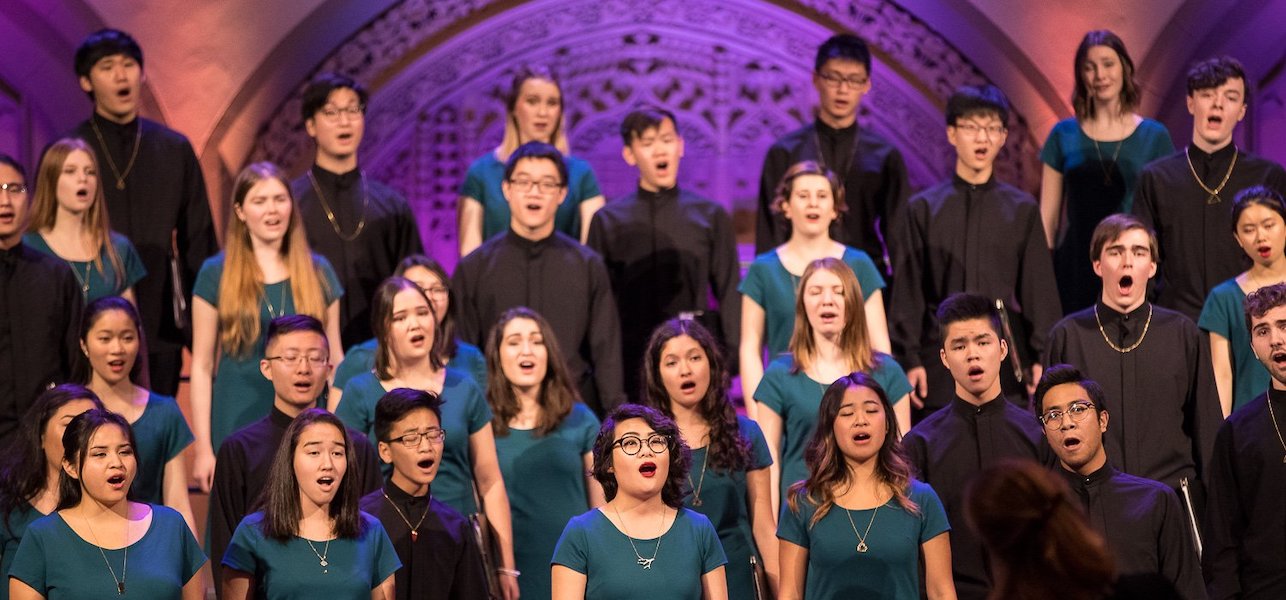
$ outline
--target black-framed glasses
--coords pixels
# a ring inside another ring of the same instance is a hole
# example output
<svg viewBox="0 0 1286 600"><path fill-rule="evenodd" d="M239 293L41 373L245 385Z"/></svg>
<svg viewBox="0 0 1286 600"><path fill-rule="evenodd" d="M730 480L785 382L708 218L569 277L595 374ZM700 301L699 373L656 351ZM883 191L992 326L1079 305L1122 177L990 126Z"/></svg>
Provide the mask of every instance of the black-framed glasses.
<svg viewBox="0 0 1286 600"><path fill-rule="evenodd" d="M386 440L386 443L391 443L395 441L401 442L403 446L409 449L414 449L419 447L422 439L428 439L429 443L436 444L443 443L446 435L446 431L439 427L433 427L422 431L412 432Z"/></svg>
<svg viewBox="0 0 1286 600"><path fill-rule="evenodd" d="M295 355L284 355L265 357L265 360L271 361L278 360L289 366L299 366L305 359L312 367L320 367L328 364L328 358L320 354L299 354Z"/></svg>
<svg viewBox="0 0 1286 600"><path fill-rule="evenodd" d="M534 188L543 194L551 194L562 188L562 183L556 181L552 179L545 179L535 180L524 177L520 177L507 180L507 181L519 191L528 191Z"/></svg>
<svg viewBox="0 0 1286 600"><path fill-rule="evenodd" d="M827 71L816 73L825 83L829 87L833 89L838 89L845 84L855 89L865 86L869 81L869 77L850 76L846 77L834 72Z"/></svg>
<svg viewBox="0 0 1286 600"><path fill-rule="evenodd" d="M649 450L654 454L660 454L668 450L672 442L672 437L657 433L653 433L645 439L635 435L627 435L615 441L611 447L620 447L625 454L632 456L637 455L641 450L645 442Z"/></svg>
<svg viewBox="0 0 1286 600"><path fill-rule="evenodd" d="M329 105L325 106L316 112L328 121L338 121L341 115L347 116L352 120L357 120L364 117L365 105L357 104L344 107L337 107Z"/></svg>
<svg viewBox="0 0 1286 600"><path fill-rule="evenodd" d="M22 183L0 183L0 192L5 192L14 195L19 195L24 194L28 191L28 187Z"/></svg>
<svg viewBox="0 0 1286 600"><path fill-rule="evenodd" d="M989 138L997 138L1008 129L1004 126L995 124L984 126L971 122L962 122L954 125L957 131L964 133L970 137L977 138L980 133L984 134Z"/></svg>
<svg viewBox="0 0 1286 600"><path fill-rule="evenodd" d="M1069 404L1066 409L1052 409L1042 414L1038 418L1043 425L1048 429L1056 429L1061 425L1064 415L1070 415L1073 422L1079 422L1084 421L1090 411L1094 409L1094 404L1088 401L1076 401Z"/></svg>

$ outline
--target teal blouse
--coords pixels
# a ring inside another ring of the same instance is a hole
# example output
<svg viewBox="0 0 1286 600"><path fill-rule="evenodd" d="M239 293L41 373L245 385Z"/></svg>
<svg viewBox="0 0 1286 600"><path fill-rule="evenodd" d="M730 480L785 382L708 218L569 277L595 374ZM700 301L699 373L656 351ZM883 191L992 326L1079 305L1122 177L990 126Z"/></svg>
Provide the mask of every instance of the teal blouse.
<svg viewBox="0 0 1286 600"><path fill-rule="evenodd" d="M64 260L71 268L77 281L82 287L83 298L86 304L102 297L120 295L147 275L147 271L133 244L125 236L113 231L110 235L110 241L120 259L124 275L118 283L116 271L104 250L100 250L101 260L101 270L95 266L94 261L76 261ZM23 235L23 243L45 254L61 259L48 244L44 237L36 232L29 232Z"/></svg>
<svg viewBox="0 0 1286 600"><path fill-rule="evenodd" d="M1269 388L1271 380L1266 368L1255 356L1252 348L1243 306L1246 296L1234 277L1216 286L1208 295L1197 324L1202 330L1220 335L1229 341L1233 374L1233 407L1234 411L1250 402Z"/></svg>
<svg viewBox="0 0 1286 600"><path fill-rule="evenodd" d="M138 501L159 504L163 504L163 477L166 464L194 441L194 437L174 398L152 392L141 416L131 424L135 435L138 470L130 489L130 496Z"/></svg>
<svg viewBox="0 0 1286 600"><path fill-rule="evenodd" d="M345 353L344 358L336 368L333 384L336 389L342 389L353 378L362 373L369 372L374 369L375 356L378 349L377 341L373 338L349 348ZM479 348L457 339L457 353L446 366L470 375L481 390L485 391L487 380L487 371L485 358Z"/></svg>
<svg viewBox="0 0 1286 600"><path fill-rule="evenodd" d="M0 577L4 583L0 587L0 600L7 600L9 596L8 580L14 558L24 535L30 525L37 520L45 516L28 503L24 503L23 508L7 515L8 519L0 518Z"/></svg>
<svg viewBox="0 0 1286 600"><path fill-rule="evenodd" d="M494 152L488 152L471 163L460 191L461 195L473 198L482 204L484 211L482 241L510 229L511 212L502 192L501 184L504 178L505 165L496 157ZM555 229L579 241L582 226L579 205L586 200L603 194L589 162L572 156L564 156L568 172L568 183L567 196L557 210L555 216Z"/></svg>

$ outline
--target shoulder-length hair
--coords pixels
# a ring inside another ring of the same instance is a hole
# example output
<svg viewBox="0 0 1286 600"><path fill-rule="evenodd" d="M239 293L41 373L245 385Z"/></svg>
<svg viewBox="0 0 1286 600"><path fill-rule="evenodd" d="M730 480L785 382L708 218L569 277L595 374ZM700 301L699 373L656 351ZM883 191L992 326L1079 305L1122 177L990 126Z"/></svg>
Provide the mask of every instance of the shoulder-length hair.
<svg viewBox="0 0 1286 600"><path fill-rule="evenodd" d="M573 405L580 400L578 391L574 386L554 331L546 319L534 310L526 307L515 307L505 311L490 330L485 347L488 376L486 395L494 416L491 423L496 436L507 436L510 430L509 421L520 411L519 403L512 386L503 372L500 354L503 343L504 330L508 323L518 319L525 319L535 322L541 334L547 355L547 369L537 398L542 409L535 432L537 436L543 436L555 430L571 412Z"/></svg>
<svg viewBox="0 0 1286 600"><path fill-rule="evenodd" d="M10 437L0 458L0 510L7 528L12 514L19 510L33 497L45 489L47 483L46 460L43 444L44 429L60 408L74 400L89 399L98 410L105 408L94 392L85 387L75 384L63 384L42 392L23 415L16 433Z"/></svg>
<svg viewBox="0 0 1286 600"><path fill-rule="evenodd" d="M396 364L392 355L391 332L395 298L402 290L413 290L421 295L428 307L432 323L429 330L425 332L431 338L429 342L429 355L430 365L435 369L443 368L446 362L442 355L439 340L441 336L437 326L438 318L432 304L425 291L412 281L401 276L393 276L384 280L377 288L372 298L371 313L372 331L377 343L374 365L375 374L382 381L391 380L395 375Z"/></svg>
<svg viewBox="0 0 1286 600"><path fill-rule="evenodd" d="M267 486L262 490L258 503L264 515L261 526L264 535L284 543L297 534L302 513L299 480L294 468L294 456L302 433L309 427L315 425L331 425L340 432L348 459L346 471L340 481L336 495L329 505L329 516L335 520L335 535L344 538L357 538L363 533L364 523L360 516L359 499L360 461L354 459L355 450L346 428L339 418L324 409L314 408L304 411L292 421L275 453L268 473Z"/></svg>
<svg viewBox="0 0 1286 600"><path fill-rule="evenodd" d="M265 291L263 276L254 255L249 229L235 214L229 214L225 232L225 262L220 281L218 295L219 339L223 348L233 356L247 356L260 338L260 313ZM273 178L283 185L291 204L291 214L280 252L287 266L296 314L307 314L325 323L329 285L318 273L318 262L311 253L302 224L299 209L291 191L290 183L281 169L271 162L258 162L245 167L239 174L233 188L232 201L233 207L241 207L253 186Z"/></svg>
<svg viewBox="0 0 1286 600"><path fill-rule="evenodd" d="M438 278L443 286L447 290L448 304L447 311L443 314L437 315L438 320L435 338L442 359L448 362L456 357L458 350L455 330L456 296L451 287L451 280L446 271L438 261L423 254L417 254L407 255L398 265L394 271L394 275L405 276L406 271L414 267L420 267L429 271Z"/></svg>
<svg viewBox="0 0 1286 600"><path fill-rule="evenodd" d="M824 168L817 161L805 160L793 164L789 167L776 187L771 209L777 215L784 213L784 205L790 201L795 181L802 176L813 175L820 176L826 179L830 186L835 209L840 218L847 212L846 193L844 182L834 171Z"/></svg>
<svg viewBox="0 0 1286 600"><path fill-rule="evenodd" d="M1120 37L1108 30L1096 30L1086 33L1076 51L1074 61L1074 91L1072 97L1072 102L1075 114L1079 120L1095 117L1095 107L1083 74L1083 68L1088 59L1090 49L1097 46L1107 47L1115 52L1119 58L1122 68L1122 88L1120 94L1120 109L1123 114L1130 112L1139 104L1141 93L1141 88L1135 77L1135 69L1134 64Z"/></svg>
<svg viewBox="0 0 1286 600"><path fill-rule="evenodd" d="M674 418L671 401L660 372L663 349L667 342L681 336L687 336L694 340L704 353L709 368L710 380L705 395L697 402L697 412L709 427L709 451L707 455L709 464L714 470L731 471L743 471L749 467L751 460L750 442L740 434L736 412L727 394L730 378L722 351L711 333L697 321L690 319L670 319L662 324L652 333L644 354L642 404L661 411L669 418Z"/></svg>
<svg viewBox="0 0 1286 600"><path fill-rule="evenodd" d="M601 426L593 447L593 464L592 475L602 485L607 501L614 499L618 491L618 484L612 470L615 429L619 423L632 418L642 419L657 433L669 437L669 471L661 492L662 500L666 505L676 509L681 508L688 493L687 482L691 460L691 451L679 434L678 428L674 421L656 409L641 405L628 403L619 406L610 413Z"/></svg>
<svg viewBox="0 0 1286 600"><path fill-rule="evenodd" d="M805 310L805 291L812 277L818 272L825 271L833 273L840 279L843 290L845 322L840 334L839 347L847 362L846 368L852 371L867 371L877 366L875 353L868 335L862 291L856 276L850 267L841 260L830 257L826 257L810 262L801 277L796 296L794 329L788 346L793 356L792 372L807 371L816 359L817 345L813 328Z"/></svg>
<svg viewBox="0 0 1286 600"><path fill-rule="evenodd" d="M786 504L792 512L799 514L799 499L802 491L807 501L818 507L809 523L809 528L821 520L834 504L835 490L850 484L851 472L835 438L833 428L847 391L854 388L867 388L875 393L884 409L885 437L877 456L875 475L878 481L889 487L899 505L907 512L919 515L919 508L908 494L913 471L899 439L900 435L893 408L886 392L874 378L862 372L854 372L837 380L828 387L822 398L817 426L805 450L805 461L809 474L807 479L790 485Z"/></svg>
<svg viewBox="0 0 1286 600"><path fill-rule="evenodd" d="M138 352L140 353L147 347L139 315L134 305L120 296L105 296L90 302L82 312L79 327L79 339L82 345L87 344L90 331L97 323L104 313L111 311L119 311L125 314L133 324L138 342ZM78 361L73 367L73 380L87 386L92 382L93 368L88 359ZM129 374L129 380L137 384L143 374L143 359L136 353Z"/></svg>
<svg viewBox="0 0 1286 600"><path fill-rule="evenodd" d="M554 125L550 141L564 156L570 153L566 130L566 116L565 112L566 98L560 82L551 69L544 65L525 65L516 71L511 81L511 85L505 97L506 107L506 117L504 135L501 145L496 150L497 158L502 162L506 162L512 153L521 145L534 140L523 140L518 127L515 108L519 100L523 84L532 79L550 82L559 90L559 117Z"/></svg>
<svg viewBox="0 0 1286 600"><path fill-rule="evenodd" d="M101 275L104 271L104 255L115 273L115 286L124 286L126 276L122 261L111 239L110 221L103 191L104 175L99 167L95 152L86 142L78 138L63 138L56 141L47 148L40 163L36 177L35 193L31 209L29 231L37 231L53 228L57 220L58 210L57 189L64 165L69 155L78 150L87 154L97 176L97 184L92 191L93 200L86 213L84 225L88 231L95 251L92 263Z"/></svg>
<svg viewBox="0 0 1286 600"><path fill-rule="evenodd" d="M64 468L60 471L59 480L58 509L61 510L77 506L83 498L83 470L92 435L104 426L117 426L126 436L130 446L137 453L137 445L132 427L124 417L103 408L93 408L73 418L68 424L62 436L63 462L76 465L78 478L71 477ZM138 474L136 465L135 478Z"/></svg>

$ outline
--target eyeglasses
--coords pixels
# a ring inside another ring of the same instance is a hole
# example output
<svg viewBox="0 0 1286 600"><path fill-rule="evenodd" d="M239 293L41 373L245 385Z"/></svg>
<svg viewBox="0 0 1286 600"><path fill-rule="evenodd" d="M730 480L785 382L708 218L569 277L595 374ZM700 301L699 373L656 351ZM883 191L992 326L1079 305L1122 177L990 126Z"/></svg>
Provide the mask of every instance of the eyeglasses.
<svg viewBox="0 0 1286 600"><path fill-rule="evenodd" d="M524 177L510 179L507 181L519 191L529 191L534 188L543 194L551 194L562 188L562 183L549 179L535 180Z"/></svg>
<svg viewBox="0 0 1286 600"><path fill-rule="evenodd" d="M396 441L400 441L405 448L412 449L418 448L422 439L427 439L430 443L435 444L443 443L447 432L443 429L438 427L434 427L423 431L409 433L385 441L389 443Z"/></svg>
<svg viewBox="0 0 1286 600"><path fill-rule="evenodd" d="M358 120L364 117L365 106L360 104L340 108L328 105L320 109L317 114L319 114L325 119L329 121L338 121L341 115L347 116L352 120Z"/></svg>
<svg viewBox="0 0 1286 600"><path fill-rule="evenodd" d="M11 195L20 195L24 194L28 191L28 187L24 184L20 183L0 183L0 192L6 192Z"/></svg>
<svg viewBox="0 0 1286 600"><path fill-rule="evenodd" d="M1070 403L1066 410L1058 409L1051 409L1037 418L1048 429L1057 429L1061 424L1065 414L1070 415L1073 422L1080 422L1085 420L1091 410L1094 409L1094 404L1087 401L1078 401Z"/></svg>
<svg viewBox="0 0 1286 600"><path fill-rule="evenodd" d="M869 77L862 77L856 76L844 77L834 72L829 71L825 72L818 72L817 74L825 83L829 87L833 89L839 89L845 84L855 89L861 88L869 83Z"/></svg>
<svg viewBox="0 0 1286 600"><path fill-rule="evenodd" d="M988 138L997 137L1008 130L1002 125L989 125L984 127L972 122L956 123L954 126L958 131L962 132L971 137L977 138L980 132L985 133Z"/></svg>
<svg viewBox="0 0 1286 600"><path fill-rule="evenodd" d="M632 456L637 455L641 450L644 444L645 440L639 436L633 435L626 435L613 443L611 447L615 447L619 446L625 454ZM660 454L665 452L670 446L672 442L671 437L662 434L654 433L646 437L646 443L650 451L654 454Z"/></svg>
<svg viewBox="0 0 1286 600"><path fill-rule="evenodd" d="M444 296L448 295L449 291L445 286L437 285L431 287L425 288L424 287L422 291L428 295L438 297Z"/></svg>
<svg viewBox="0 0 1286 600"><path fill-rule="evenodd" d="M299 354L297 355L288 355L265 357L268 361L279 360L285 364L291 366L298 366L303 360L307 360L311 366L318 367L328 364L328 358L319 354Z"/></svg>

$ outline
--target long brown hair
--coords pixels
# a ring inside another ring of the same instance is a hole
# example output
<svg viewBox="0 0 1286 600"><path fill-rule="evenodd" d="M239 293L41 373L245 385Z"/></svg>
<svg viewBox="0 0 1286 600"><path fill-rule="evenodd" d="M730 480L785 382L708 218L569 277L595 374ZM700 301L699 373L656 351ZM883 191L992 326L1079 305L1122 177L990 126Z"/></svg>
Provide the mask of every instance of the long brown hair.
<svg viewBox="0 0 1286 600"><path fill-rule="evenodd" d="M425 333L431 336L429 358L431 367L436 370L444 367L446 362L442 357L437 315L430 300L424 290L412 281L401 276L393 276L384 280L377 288L373 296L371 308L372 330L377 343L374 365L375 374L382 381L391 380L395 375L390 336L395 297L403 290L413 290L421 294L427 305L432 320L431 329Z"/></svg>
<svg viewBox="0 0 1286 600"><path fill-rule="evenodd" d="M85 387L75 384L62 384L41 393L21 417L20 425L14 434L10 435L0 456L0 515L6 528L10 527L10 519L13 514L25 507L30 499L44 490L47 484L46 461L43 438L47 424L63 406L75 400L89 399L97 409L106 410L94 392Z"/></svg>
<svg viewBox="0 0 1286 600"><path fill-rule="evenodd" d="M867 371L877 366L875 351L871 345L868 334L861 287L852 269L842 261L829 256L810 262L801 277L796 295L794 328L788 347L793 356L792 372L798 373L811 367L816 358L817 347L812 326L805 309L804 291L813 275L820 271L829 271L839 277L843 289L845 322L839 340L839 347L847 362L846 368L852 371Z"/></svg>
<svg viewBox="0 0 1286 600"><path fill-rule="evenodd" d="M547 369L537 397L542 408L535 434L542 437L557 428L570 413L574 404L580 401L579 393L572 381L554 332L546 319L538 313L526 307L515 307L505 311L490 330L485 347L488 375L486 395L494 416L491 423L496 436L507 436L510 430L509 422L519 411L519 403L512 386L505 375L501 364L500 349L503 343L504 330L508 323L517 319L526 319L536 323L542 337L547 356Z"/></svg>
<svg viewBox="0 0 1286 600"><path fill-rule="evenodd" d="M53 228L56 222L58 205L57 196L58 183L65 163L71 153L78 150L87 154L95 172L100 172L95 152L85 141L77 138L61 138L46 149L37 172L35 191L28 228L36 232ZM84 223L90 234L95 251L92 263L100 274L104 273L103 259L105 255L115 274L115 284L118 288L124 285L126 275L123 263L111 240L110 221L103 191L101 173L93 192L93 201L87 211Z"/></svg>
<svg viewBox="0 0 1286 600"><path fill-rule="evenodd" d="M447 289L448 307L445 314L436 315L439 321L435 330L435 340L440 351L442 359L448 362L456 356L458 349L455 331L456 295L451 288L451 280L446 271L438 261L423 254L416 254L407 255L398 265L393 275L404 276L407 270L416 267L424 268L438 278L442 286ZM429 298L431 306L433 298ZM427 297L429 291L425 290Z"/></svg>
<svg viewBox="0 0 1286 600"><path fill-rule="evenodd" d="M228 219L225 240L225 262L220 281L218 294L219 340L223 348L233 356L247 356L260 338L260 306L264 298L265 286L263 275L255 258L249 230L242 220L231 214ZM281 169L271 162L258 162L245 167L237 177L232 196L233 207L241 207L251 188L268 179L278 180L285 188L291 204L291 214L280 252L286 263L296 313L309 315L325 323L329 285L318 273L318 263L311 253L302 225L298 206L291 192L290 183Z"/></svg>
<svg viewBox="0 0 1286 600"><path fill-rule="evenodd" d="M1119 58L1122 69L1122 88L1120 94L1120 109L1123 115L1133 110L1140 102L1141 88L1135 77L1134 64L1121 38L1109 30L1095 30L1086 33L1076 51L1074 61L1074 91L1071 99L1077 119L1087 119L1095 116L1094 102L1090 95L1083 71L1090 49L1096 46L1102 46L1113 50Z"/></svg>
<svg viewBox="0 0 1286 600"><path fill-rule="evenodd" d="M293 420L287 429L273 457L268 474L268 484L262 491L257 504L263 515L261 528L264 535L279 541L288 541L298 533L302 513L298 478L294 468L294 455L304 429L315 424L331 425L340 432L346 451L346 470L339 482L336 494L329 506L329 516L335 521L334 532L339 538L358 538L364 530L364 523L360 516L359 501L362 493L359 487L361 462L356 459L356 450L346 428L339 418L324 409L314 408L304 411Z"/></svg>
<svg viewBox="0 0 1286 600"><path fill-rule="evenodd" d="M849 485L851 472L834 436L834 424L848 390L854 388L866 388L872 390L878 397L884 410L885 437L877 456L875 471L876 478L893 492L894 498L906 512L919 515L919 507L908 495L912 474L911 466L899 439L900 434L892 406L886 392L874 378L862 372L854 372L835 381L825 391L819 409L819 421L804 453L809 475L806 480L794 483L788 489L787 507L798 515L801 490L808 501L818 507L808 524L810 528L822 519L834 504L835 490Z"/></svg>
<svg viewBox="0 0 1286 600"><path fill-rule="evenodd" d="M559 80L546 65L526 65L516 71L511 81L511 86L505 98L506 104L506 118L503 140L496 153L500 162L506 162L514 151L523 144L534 140L523 140L518 129L515 107L520 99L521 88L526 81L534 79L550 82L559 89L559 117L554 125L550 141L564 156L569 154L569 145L566 133L566 117L565 112L566 98Z"/></svg>

